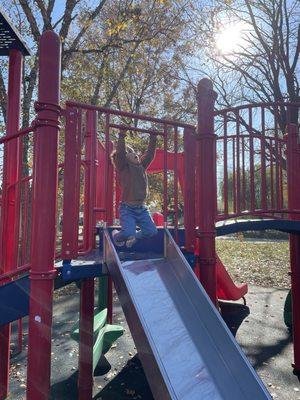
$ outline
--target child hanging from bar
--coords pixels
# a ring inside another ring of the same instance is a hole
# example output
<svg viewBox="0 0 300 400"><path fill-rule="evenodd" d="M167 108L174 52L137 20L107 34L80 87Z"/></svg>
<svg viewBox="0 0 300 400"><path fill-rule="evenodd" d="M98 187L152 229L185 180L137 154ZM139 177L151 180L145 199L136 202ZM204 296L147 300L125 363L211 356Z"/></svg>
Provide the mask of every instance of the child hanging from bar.
<svg viewBox="0 0 300 400"><path fill-rule="evenodd" d="M125 143L126 131L122 129L119 133L119 138L115 150L111 155L112 162L118 172L120 184L122 192L121 201L119 209L121 230L115 230L112 232L113 240L117 246L123 246L132 247L139 239L151 237L157 234L157 229L145 203L148 193L148 182L146 170L154 158L156 146L156 135L150 135L150 139L147 151L140 159L133 149ZM136 230L137 225L141 230Z"/></svg>

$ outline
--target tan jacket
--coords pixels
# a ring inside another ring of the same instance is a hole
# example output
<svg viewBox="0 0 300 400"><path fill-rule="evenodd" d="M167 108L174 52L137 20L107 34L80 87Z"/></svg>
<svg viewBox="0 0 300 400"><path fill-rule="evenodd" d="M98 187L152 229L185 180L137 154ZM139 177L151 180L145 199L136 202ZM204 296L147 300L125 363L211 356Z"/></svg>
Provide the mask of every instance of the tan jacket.
<svg viewBox="0 0 300 400"><path fill-rule="evenodd" d="M117 170L122 191L121 201L126 203L140 205L144 203L148 194L148 182L146 170L154 158L156 145L156 136L151 135L147 151L141 158L141 163L135 164L127 160L126 155L125 137L120 134L117 144L115 158L115 165Z"/></svg>

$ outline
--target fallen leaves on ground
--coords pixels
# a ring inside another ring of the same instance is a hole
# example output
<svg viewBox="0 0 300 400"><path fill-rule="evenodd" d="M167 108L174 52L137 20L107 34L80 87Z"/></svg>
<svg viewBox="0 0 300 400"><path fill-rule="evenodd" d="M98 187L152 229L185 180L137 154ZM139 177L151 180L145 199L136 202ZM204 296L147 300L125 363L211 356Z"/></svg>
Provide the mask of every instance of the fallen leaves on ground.
<svg viewBox="0 0 300 400"><path fill-rule="evenodd" d="M228 239L219 239L216 244L218 255L224 264L234 281L240 283L245 283L268 287L290 288L290 278L288 274L290 270L289 257L289 245L287 241L255 241Z"/></svg>

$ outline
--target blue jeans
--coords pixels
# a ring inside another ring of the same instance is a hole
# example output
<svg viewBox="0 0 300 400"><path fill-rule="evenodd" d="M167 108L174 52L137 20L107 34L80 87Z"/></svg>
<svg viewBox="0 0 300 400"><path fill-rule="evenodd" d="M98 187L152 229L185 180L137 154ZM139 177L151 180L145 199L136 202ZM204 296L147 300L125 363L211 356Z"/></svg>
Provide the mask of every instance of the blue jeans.
<svg viewBox="0 0 300 400"><path fill-rule="evenodd" d="M113 237L117 242L121 242L125 241L129 238L135 237L136 239L140 239L149 237L153 236L157 234L157 229L149 212L147 207L144 205L130 205L125 203L121 203L119 209L120 215L120 219L121 231ZM136 231L136 226L140 227L140 231Z"/></svg>

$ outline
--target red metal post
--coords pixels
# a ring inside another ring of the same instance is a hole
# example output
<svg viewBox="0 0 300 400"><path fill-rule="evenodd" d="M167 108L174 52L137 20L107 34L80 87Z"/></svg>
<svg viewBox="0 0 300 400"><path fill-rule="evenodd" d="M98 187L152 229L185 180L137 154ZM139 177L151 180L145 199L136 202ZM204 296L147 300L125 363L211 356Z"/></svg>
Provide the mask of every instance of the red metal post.
<svg viewBox="0 0 300 400"><path fill-rule="evenodd" d="M246 185L245 160L245 137L243 136L241 137L242 143L242 209L243 211L246 210Z"/></svg>
<svg viewBox="0 0 300 400"><path fill-rule="evenodd" d="M224 169L224 177L223 190L224 214L227 215L228 213L228 145L227 130L227 126L228 122L227 113L224 116L224 139L223 137L224 142L223 149L224 147L223 153L224 151L223 157L224 155L224 161L223 165Z"/></svg>
<svg viewBox="0 0 300 400"><path fill-rule="evenodd" d="M56 272L54 268L55 256L56 222L57 176L57 161L58 139L60 109L59 105L60 93L60 76L61 46L59 36L52 31L47 31L40 37L39 63L39 82L38 101L36 105L37 115L35 135L35 151L33 191L33 216L31 242L31 267L30 276L31 282L29 322L28 357L27 394L27 400L45 400L49 399L51 355L51 336L53 297L53 283Z"/></svg>
<svg viewBox="0 0 300 400"><path fill-rule="evenodd" d="M112 225L113 221L113 184L112 186L113 178L113 168L112 164L110 160L110 155L112 151L112 144L110 140L110 114L106 114L105 117L105 210L106 208L105 217L105 221L107 225Z"/></svg>
<svg viewBox="0 0 300 400"><path fill-rule="evenodd" d="M255 208L255 182L254 155L254 148L253 135L252 114L252 109L250 106L249 111L249 146L250 176L250 211L254 212Z"/></svg>
<svg viewBox="0 0 300 400"><path fill-rule="evenodd" d="M15 201L16 191L16 186L8 187L18 181L18 149L19 139L14 139L4 145L4 157L2 195L1 226L1 237L6 239L2 241L0 269L0 274L12 271L17 268L15 256L17 243L15 241L15 225L17 222L15 218L16 205ZM20 51L16 49L11 49L9 56L9 65L7 117L6 137L16 134L19 129L20 103L23 57ZM9 366L10 350L10 324L0 328L0 398L1 400L7 397L8 393Z"/></svg>
<svg viewBox="0 0 300 400"><path fill-rule="evenodd" d="M266 172L266 148L265 127L265 108L261 106L261 127L262 131L261 136L262 134L261 141L261 209L266 211L267 207L267 193Z"/></svg>
<svg viewBox="0 0 300 400"><path fill-rule="evenodd" d="M22 351L23 343L23 321L24 320L20 319L18 321L18 352L20 353Z"/></svg>
<svg viewBox="0 0 300 400"><path fill-rule="evenodd" d="M236 158L236 152L235 147L236 149L235 143L236 137L232 137L232 188L233 206L233 213L236 214L237 212L237 201L236 182Z"/></svg>
<svg viewBox="0 0 300 400"><path fill-rule="evenodd" d="M291 274L292 295L293 327L294 351L294 366L295 372L300 373L300 315L299 311L300 303L300 236L296 234L290 234L290 252ZM289 210L300 210L300 151L298 139L298 130L297 125L289 123L288 126L287 153L287 171L288 193L288 206ZM295 213L291 213L289 218L299 220L300 218L299 214Z"/></svg>
<svg viewBox="0 0 300 400"><path fill-rule="evenodd" d="M174 179L173 183L174 201L174 237L176 242L178 243L178 127L174 127L174 163L173 167L174 171L173 179Z"/></svg>
<svg viewBox="0 0 300 400"><path fill-rule="evenodd" d="M276 208L278 209L282 208L280 206L280 174L279 170L280 164L279 145L278 124L278 108L279 107L275 106L274 125L274 129L275 135L274 133L275 145L275 175L276 195Z"/></svg>
<svg viewBox="0 0 300 400"><path fill-rule="evenodd" d="M80 294L80 330L79 353L79 365L78 388L78 400L85 400L92 399L93 383L93 331L94 309L94 279L92 278L82 282Z"/></svg>
<svg viewBox="0 0 300 400"><path fill-rule="evenodd" d="M164 124L164 130L163 147L164 151L163 156L163 162L164 166L163 173L163 208L164 221L164 225L165 229L167 226L168 206L168 128L166 124Z"/></svg>
<svg viewBox="0 0 300 400"><path fill-rule="evenodd" d="M216 160L216 136L214 133L214 118L213 113L214 109L214 105L217 95L213 90L212 82L205 78L199 82L197 95L198 111L198 123L197 142L198 152L196 161L198 164L197 173L198 177L197 194L198 199L197 204L197 220L199 224L198 231L198 242L200 270L200 279L204 287L214 304L217 302L216 281L215 221L217 208Z"/></svg>
<svg viewBox="0 0 300 400"><path fill-rule="evenodd" d="M86 132L86 141L85 162L87 166L85 177L84 196L84 251L90 251L94 247L95 235L95 214L94 210L96 203L96 141L97 111L87 111Z"/></svg>
<svg viewBox="0 0 300 400"><path fill-rule="evenodd" d="M110 324L112 324L113 316L113 282L111 276L109 276L108 279L108 294L107 299L108 317L107 317L109 325Z"/></svg>
<svg viewBox="0 0 300 400"><path fill-rule="evenodd" d="M78 126L78 122L82 120L78 116L78 110L74 108L67 108L65 115L66 120L65 129L65 147L64 170L64 181L69 183L64 185L63 202L63 217L62 240L62 253L61 255L63 259L76 259L78 255L78 236L79 214L80 190L80 179L81 157L81 126Z"/></svg>
<svg viewBox="0 0 300 400"><path fill-rule="evenodd" d="M184 215L185 239L185 247L187 251L193 252L195 248L195 231L196 227L195 220L195 160L196 162L195 155L196 141L195 130L191 128L184 128L184 155L185 153L184 162Z"/></svg>
<svg viewBox="0 0 300 400"><path fill-rule="evenodd" d="M236 191L236 211L239 215L240 214L241 210L241 183L240 162L240 117L238 109L235 114L236 122L236 188L233 189Z"/></svg>
<svg viewBox="0 0 300 400"><path fill-rule="evenodd" d="M78 400L92 399L93 381L93 332L94 310L94 279L87 279L81 284L80 307L80 331L79 354ZM97 111L88 111L86 125L86 142L85 161L88 166L85 178L84 211L84 224L85 248L90 249L94 247L95 227L95 218L94 209L96 202L96 157Z"/></svg>

